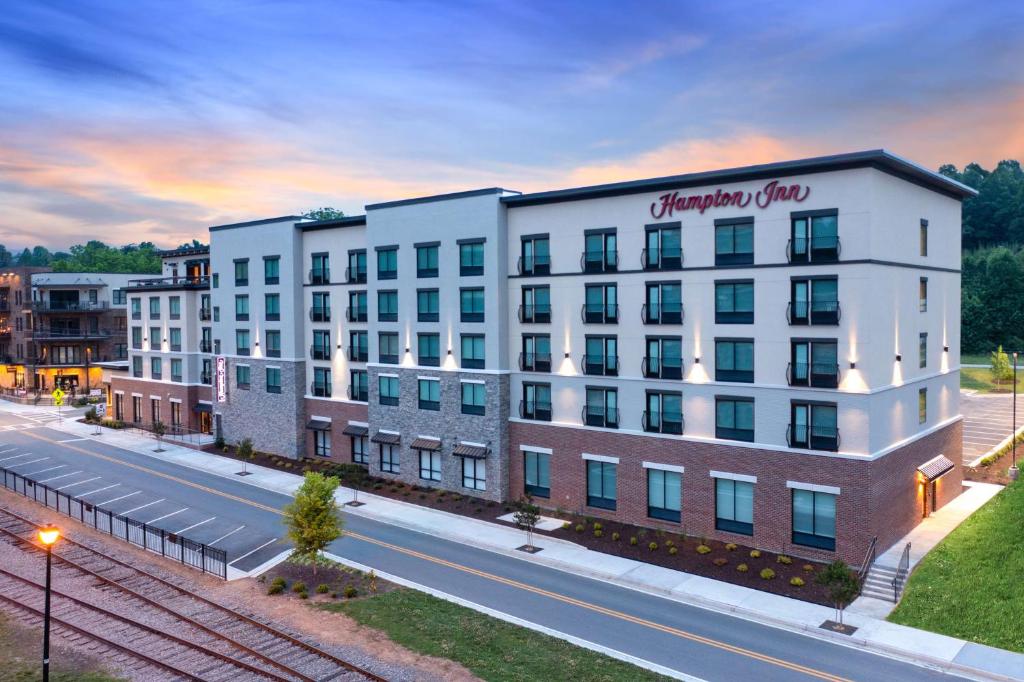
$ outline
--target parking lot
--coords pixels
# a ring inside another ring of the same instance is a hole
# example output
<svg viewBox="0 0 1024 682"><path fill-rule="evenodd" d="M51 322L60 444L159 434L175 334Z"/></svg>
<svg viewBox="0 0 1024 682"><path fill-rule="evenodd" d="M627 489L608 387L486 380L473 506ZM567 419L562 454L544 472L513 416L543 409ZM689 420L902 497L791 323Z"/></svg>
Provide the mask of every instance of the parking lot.
<svg viewBox="0 0 1024 682"><path fill-rule="evenodd" d="M1010 435L1012 427L1012 395L1002 394L971 394L961 392L961 411L964 417L963 440L963 461L967 466L984 455ZM1024 412L1024 395L1018 403L1019 411ZM1018 429L1024 422L1024 414L1018 414Z"/></svg>

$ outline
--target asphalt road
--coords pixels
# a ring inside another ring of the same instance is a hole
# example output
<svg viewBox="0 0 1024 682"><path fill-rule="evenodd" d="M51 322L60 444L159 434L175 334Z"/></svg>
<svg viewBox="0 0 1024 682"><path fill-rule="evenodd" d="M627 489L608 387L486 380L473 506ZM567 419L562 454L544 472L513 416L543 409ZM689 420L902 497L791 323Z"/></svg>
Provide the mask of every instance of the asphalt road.
<svg viewBox="0 0 1024 682"><path fill-rule="evenodd" d="M941 673L841 645L687 605L349 514L345 516L347 535L332 545L329 551L371 567L548 628L706 680L792 680L797 679L910 680L949 679ZM179 466L106 445L101 439L74 439L68 434L16 416L0 414L0 464L70 493L84 495L98 504L165 528L226 549L232 566L245 570L258 565L287 548L278 511L290 498L236 481ZM552 680L570 676L552 671Z"/></svg>

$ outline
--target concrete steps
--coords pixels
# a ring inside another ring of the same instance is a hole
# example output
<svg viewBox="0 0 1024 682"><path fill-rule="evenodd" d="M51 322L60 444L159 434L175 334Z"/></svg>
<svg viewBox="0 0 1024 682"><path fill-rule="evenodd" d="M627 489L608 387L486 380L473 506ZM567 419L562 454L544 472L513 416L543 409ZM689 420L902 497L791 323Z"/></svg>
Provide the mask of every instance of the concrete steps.
<svg viewBox="0 0 1024 682"><path fill-rule="evenodd" d="M892 582L896 575L896 569L890 567L882 566L876 563L869 571L865 579L861 594L870 597L889 602L894 602Z"/></svg>

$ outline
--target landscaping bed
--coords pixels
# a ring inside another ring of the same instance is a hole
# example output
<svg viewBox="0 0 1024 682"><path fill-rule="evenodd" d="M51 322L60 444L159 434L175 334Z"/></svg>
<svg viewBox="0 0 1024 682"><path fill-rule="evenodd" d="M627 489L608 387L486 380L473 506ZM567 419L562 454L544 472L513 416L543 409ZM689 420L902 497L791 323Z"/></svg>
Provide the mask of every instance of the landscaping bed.
<svg viewBox="0 0 1024 682"><path fill-rule="evenodd" d="M385 593L397 588L394 584L378 579L374 573L367 573L329 561L317 566L315 572L312 564L300 563L290 560L281 563L260 576L258 580L266 585L267 594L322 601L350 600Z"/></svg>
<svg viewBox="0 0 1024 682"><path fill-rule="evenodd" d="M1003 449L985 458L975 467L964 467L964 480L974 481L1004 485L1011 483L1008 471L1013 461L1013 453L1008 443ZM1024 435L1017 437L1017 461L1018 467L1024 467Z"/></svg>

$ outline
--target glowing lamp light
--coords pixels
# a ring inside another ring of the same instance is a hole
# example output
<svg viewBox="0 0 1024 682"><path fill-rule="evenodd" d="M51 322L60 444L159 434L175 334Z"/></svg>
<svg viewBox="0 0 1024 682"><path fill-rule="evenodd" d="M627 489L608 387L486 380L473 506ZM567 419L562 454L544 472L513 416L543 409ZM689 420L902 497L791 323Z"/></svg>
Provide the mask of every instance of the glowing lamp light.
<svg viewBox="0 0 1024 682"><path fill-rule="evenodd" d="M46 546L52 546L60 537L60 530L53 526L47 526L39 530L38 537L41 543Z"/></svg>

